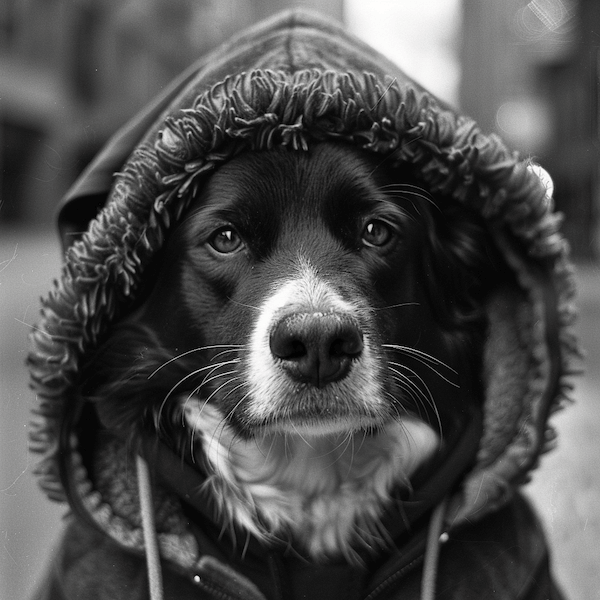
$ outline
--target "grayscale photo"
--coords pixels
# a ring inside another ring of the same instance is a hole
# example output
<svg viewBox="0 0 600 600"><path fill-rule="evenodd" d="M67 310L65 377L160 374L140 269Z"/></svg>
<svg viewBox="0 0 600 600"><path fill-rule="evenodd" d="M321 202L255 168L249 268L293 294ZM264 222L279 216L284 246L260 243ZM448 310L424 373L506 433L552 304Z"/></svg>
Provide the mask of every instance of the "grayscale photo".
<svg viewBox="0 0 600 600"><path fill-rule="evenodd" d="M593 0L53 0L3 0L0 17L0 600L600 600L600 442L600 51L600 4Z"/></svg>

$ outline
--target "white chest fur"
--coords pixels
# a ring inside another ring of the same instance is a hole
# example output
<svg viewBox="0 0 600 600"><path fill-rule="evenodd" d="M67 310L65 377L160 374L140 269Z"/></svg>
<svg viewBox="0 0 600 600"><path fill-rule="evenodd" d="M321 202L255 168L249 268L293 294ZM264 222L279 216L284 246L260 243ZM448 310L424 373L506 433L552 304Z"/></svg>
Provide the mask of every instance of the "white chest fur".
<svg viewBox="0 0 600 600"><path fill-rule="evenodd" d="M299 434L269 434L250 440L237 438L215 407L192 400L185 404L186 421L194 432L213 471L206 481L220 508L225 523L235 523L259 538L293 540L314 558L341 556L352 559L356 545L379 545L383 540L379 525L383 509L389 500L392 488L399 484L409 485L409 478L421 464L430 458L439 445L438 436L428 425L414 418L406 418L392 423L376 434L359 433L327 435L309 438Z"/></svg>

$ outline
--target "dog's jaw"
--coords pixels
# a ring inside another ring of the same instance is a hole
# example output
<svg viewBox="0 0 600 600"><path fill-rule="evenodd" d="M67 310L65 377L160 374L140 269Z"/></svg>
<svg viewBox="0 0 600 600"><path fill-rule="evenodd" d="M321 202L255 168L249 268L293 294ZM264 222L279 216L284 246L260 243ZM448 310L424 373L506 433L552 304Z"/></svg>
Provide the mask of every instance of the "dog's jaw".
<svg viewBox="0 0 600 600"><path fill-rule="evenodd" d="M235 524L260 539L268 541L281 540L298 544L313 560L342 557L354 563L361 547L373 550L384 547L388 542L380 526L381 515L390 501L393 489L400 485L409 486L409 479L419 466L432 457L439 446L439 437L428 425L413 417L392 422L376 433L358 432L344 434L316 435L309 438L298 433L267 433L249 440L240 438L215 406L196 398L186 398L184 412L187 424L194 433L211 470L205 484L218 505L224 523Z"/></svg>

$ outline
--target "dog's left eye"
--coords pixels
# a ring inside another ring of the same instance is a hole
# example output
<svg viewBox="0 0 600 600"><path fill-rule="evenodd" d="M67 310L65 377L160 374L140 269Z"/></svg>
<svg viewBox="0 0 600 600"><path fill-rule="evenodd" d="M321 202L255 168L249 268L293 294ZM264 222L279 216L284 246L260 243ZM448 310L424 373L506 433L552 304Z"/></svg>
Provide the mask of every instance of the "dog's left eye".
<svg viewBox="0 0 600 600"><path fill-rule="evenodd" d="M362 241L364 245L372 247L380 247L384 246L390 242L394 234L393 228L387 223L378 219L369 220L364 227L362 234Z"/></svg>
<svg viewBox="0 0 600 600"><path fill-rule="evenodd" d="M238 251L243 245L242 239L233 227L225 226L214 232L209 241L210 246L219 253L224 254L228 254Z"/></svg>

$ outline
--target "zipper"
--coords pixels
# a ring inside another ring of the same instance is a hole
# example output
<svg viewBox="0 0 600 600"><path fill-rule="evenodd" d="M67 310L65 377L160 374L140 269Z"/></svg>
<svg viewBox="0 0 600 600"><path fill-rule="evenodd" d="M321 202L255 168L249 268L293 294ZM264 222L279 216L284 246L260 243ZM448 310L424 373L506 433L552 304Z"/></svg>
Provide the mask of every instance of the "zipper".
<svg viewBox="0 0 600 600"><path fill-rule="evenodd" d="M244 576L232 570L213 573L203 573L201 569L190 574L192 583L206 593L214 600L266 600L265 595L250 580L244 581Z"/></svg>
<svg viewBox="0 0 600 600"><path fill-rule="evenodd" d="M206 578L196 574L192 578L193 583L198 587L209 594L216 600L240 600L240 596L234 596L224 591L215 585L207 581L206 582Z"/></svg>
<svg viewBox="0 0 600 600"><path fill-rule="evenodd" d="M368 595L363 598L363 600L373 600L397 581L413 570L423 562L424 555L422 554L389 576L383 581L373 590Z"/></svg>

